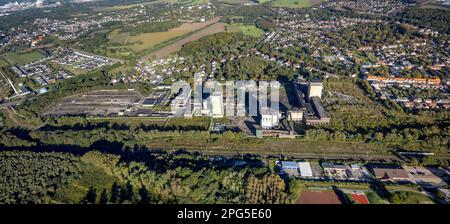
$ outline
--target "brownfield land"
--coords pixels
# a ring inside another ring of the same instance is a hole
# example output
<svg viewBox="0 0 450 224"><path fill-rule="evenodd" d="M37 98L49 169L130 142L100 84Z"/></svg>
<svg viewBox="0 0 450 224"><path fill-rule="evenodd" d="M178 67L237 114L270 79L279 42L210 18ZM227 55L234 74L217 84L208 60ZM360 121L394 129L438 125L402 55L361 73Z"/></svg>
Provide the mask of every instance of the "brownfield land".
<svg viewBox="0 0 450 224"><path fill-rule="evenodd" d="M173 43L163 47L145 56L147 58L151 57L155 57L158 58L167 56L174 52L178 51L179 50L183 47L183 45L190 42L195 41L205 36L211 35L216 33L223 32L225 29L225 24L218 22L216 22L212 24L207 26L207 27L193 33L193 34L179 40Z"/></svg>

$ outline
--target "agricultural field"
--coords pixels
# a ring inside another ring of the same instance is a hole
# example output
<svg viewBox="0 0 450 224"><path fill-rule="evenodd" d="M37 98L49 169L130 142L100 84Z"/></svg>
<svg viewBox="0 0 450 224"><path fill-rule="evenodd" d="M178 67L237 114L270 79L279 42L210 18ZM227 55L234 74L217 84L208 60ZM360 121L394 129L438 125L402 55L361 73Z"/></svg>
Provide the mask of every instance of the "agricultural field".
<svg viewBox="0 0 450 224"><path fill-rule="evenodd" d="M303 8L308 7L312 5L310 0L275 0L271 2L272 7L273 6L279 7L296 8Z"/></svg>
<svg viewBox="0 0 450 224"><path fill-rule="evenodd" d="M183 45L190 42L195 41L205 36L206 36L222 32L225 30L225 24L218 22L217 22L205 28L195 32L191 35L188 36L168 45L157 50L146 56L147 57L156 57L158 58L167 56L174 52L175 52L181 49Z"/></svg>
<svg viewBox="0 0 450 224"><path fill-rule="evenodd" d="M34 61L36 61L43 58L44 56L40 53L36 51L31 51L33 52L26 53L8 52L2 55L4 58L12 64L15 65L22 65L30 63Z"/></svg>
<svg viewBox="0 0 450 224"><path fill-rule="evenodd" d="M169 40L196 30L196 25L192 24L184 24L179 27L170 30L166 32L143 33L135 36L129 36L127 43L133 43L133 45L128 46L133 52L137 53L154 47L157 45Z"/></svg>
<svg viewBox="0 0 450 224"><path fill-rule="evenodd" d="M108 38L110 43L117 44L126 44L128 39L130 35L130 33L128 32L120 33L120 29L116 29L114 30L108 34Z"/></svg>
<svg viewBox="0 0 450 224"><path fill-rule="evenodd" d="M241 32L245 35L255 37L260 37L264 35L264 31L258 28L254 25L245 24L241 23L232 23L227 26L227 31L230 32Z"/></svg>
<svg viewBox="0 0 450 224"><path fill-rule="evenodd" d="M108 38L110 46L107 48L116 50L117 53L123 56L129 55L133 53L143 53L141 52L157 48L169 42L177 39L189 34L200 30L208 26L218 22L219 18L215 18L208 21L204 23L185 23L178 27L169 30L165 32L141 33L137 35L132 35L128 32L120 33L120 30L116 29L109 33Z"/></svg>

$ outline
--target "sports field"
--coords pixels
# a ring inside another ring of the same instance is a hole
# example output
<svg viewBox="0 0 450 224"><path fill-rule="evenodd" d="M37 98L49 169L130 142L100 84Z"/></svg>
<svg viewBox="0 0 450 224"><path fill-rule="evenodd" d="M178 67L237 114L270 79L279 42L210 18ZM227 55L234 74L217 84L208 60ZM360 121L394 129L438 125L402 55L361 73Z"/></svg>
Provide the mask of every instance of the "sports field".
<svg viewBox="0 0 450 224"><path fill-rule="evenodd" d="M352 201L358 204L369 204L369 201L367 197L364 193L360 194L361 193L353 193L348 195L350 196L350 197Z"/></svg>
<svg viewBox="0 0 450 224"><path fill-rule="evenodd" d="M4 58L12 64L19 65L21 65L33 62L43 58L43 55L36 51L32 51L34 52L24 53L8 52L2 55Z"/></svg>

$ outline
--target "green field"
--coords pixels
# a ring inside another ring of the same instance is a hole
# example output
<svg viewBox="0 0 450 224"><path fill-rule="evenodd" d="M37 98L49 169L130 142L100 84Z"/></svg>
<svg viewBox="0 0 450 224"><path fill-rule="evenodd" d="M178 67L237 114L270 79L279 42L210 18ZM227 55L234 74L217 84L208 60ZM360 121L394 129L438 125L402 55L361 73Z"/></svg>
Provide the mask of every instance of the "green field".
<svg viewBox="0 0 450 224"><path fill-rule="evenodd" d="M9 65L5 60L1 59L0 60L0 68L3 67L7 67Z"/></svg>
<svg viewBox="0 0 450 224"><path fill-rule="evenodd" d="M376 193L372 191L368 191L370 192L366 192L366 195L368 199L370 204L385 204L386 202Z"/></svg>
<svg viewBox="0 0 450 224"><path fill-rule="evenodd" d="M30 63L34 61L36 61L43 58L43 55L36 51L35 51L28 53L24 53L8 52L4 54L3 53L4 58L12 64L17 65L22 65Z"/></svg>
<svg viewBox="0 0 450 224"><path fill-rule="evenodd" d="M120 30L118 29L116 29L114 30L108 34L108 38L111 43L118 44L126 44L127 41L129 37L130 33L128 32L121 33L119 32Z"/></svg>
<svg viewBox="0 0 450 224"><path fill-rule="evenodd" d="M111 70L110 73L114 75L117 74L121 73L125 73L129 71L134 67L126 65L122 65L118 67Z"/></svg>
<svg viewBox="0 0 450 224"><path fill-rule="evenodd" d="M255 37L259 37L263 35L264 35L264 31L258 28L254 25L250 25L241 23L231 23L233 24L229 24L227 28L227 31L232 32L241 32L245 35Z"/></svg>
<svg viewBox="0 0 450 224"><path fill-rule="evenodd" d="M402 204L435 204L435 202L433 201L427 196L421 193L409 191L404 191L402 192L407 192L408 196L399 203Z"/></svg>
<svg viewBox="0 0 450 224"><path fill-rule="evenodd" d="M234 5L249 3L253 1L247 0L220 0L218 1L226 4L236 4Z"/></svg>
<svg viewBox="0 0 450 224"><path fill-rule="evenodd" d="M311 0L276 0L272 2L271 5L278 7L296 8L301 8L308 7L312 5L310 1Z"/></svg>
<svg viewBox="0 0 450 224"><path fill-rule="evenodd" d="M129 52L140 53L146 50L153 49L163 44L181 37L195 31L202 29L218 20L211 20L205 23L186 23L182 25L164 32L160 32L142 33L135 35L130 35L130 33L120 33L120 30L116 29L109 33L108 37L110 45L110 49L116 48L118 52L126 53Z"/></svg>

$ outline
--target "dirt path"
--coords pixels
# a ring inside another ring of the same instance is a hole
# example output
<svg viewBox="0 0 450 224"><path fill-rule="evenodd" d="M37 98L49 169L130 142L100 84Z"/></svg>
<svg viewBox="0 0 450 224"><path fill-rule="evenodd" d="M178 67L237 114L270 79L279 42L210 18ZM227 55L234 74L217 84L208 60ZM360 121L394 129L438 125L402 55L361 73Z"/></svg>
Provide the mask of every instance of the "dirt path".
<svg viewBox="0 0 450 224"><path fill-rule="evenodd" d="M13 111L10 109L2 109L2 112L6 115L7 119L8 119L12 122L14 126L18 127L22 127L30 130L35 128L36 127L26 122L25 123L16 119L15 111ZM17 115L19 115L18 113ZM21 114L20 116L22 116Z"/></svg>

